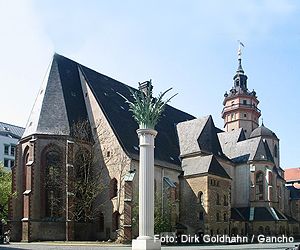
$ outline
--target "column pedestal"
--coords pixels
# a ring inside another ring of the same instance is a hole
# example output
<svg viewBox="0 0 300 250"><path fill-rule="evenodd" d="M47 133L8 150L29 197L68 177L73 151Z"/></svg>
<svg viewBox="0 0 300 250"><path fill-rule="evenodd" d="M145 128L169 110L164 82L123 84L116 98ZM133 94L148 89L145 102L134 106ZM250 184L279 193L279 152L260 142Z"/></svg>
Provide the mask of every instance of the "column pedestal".
<svg viewBox="0 0 300 250"><path fill-rule="evenodd" d="M161 242L154 239L154 139L158 132L153 129L149 129L138 129L137 131L139 138L140 155L139 160L139 237L132 241L132 250L157 250L161 249Z"/></svg>
<svg viewBox="0 0 300 250"><path fill-rule="evenodd" d="M160 250L161 248L161 242L158 240L154 240L154 238L150 237L147 239L139 239L139 236L138 238L132 241L132 249L135 250Z"/></svg>

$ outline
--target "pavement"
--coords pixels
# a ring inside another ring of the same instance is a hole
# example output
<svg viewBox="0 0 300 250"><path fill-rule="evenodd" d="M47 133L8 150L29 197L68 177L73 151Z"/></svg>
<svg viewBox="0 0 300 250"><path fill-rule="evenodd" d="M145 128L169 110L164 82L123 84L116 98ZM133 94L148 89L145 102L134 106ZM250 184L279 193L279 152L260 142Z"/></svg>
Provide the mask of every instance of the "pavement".
<svg viewBox="0 0 300 250"><path fill-rule="evenodd" d="M130 250L132 246L126 245L109 243L95 242L33 242L31 243L13 243L2 245L0 245L0 249L7 250L16 249L14 250L21 249L45 250L64 249L68 250L70 249L89 250L89 249L93 250L97 249L104 250ZM292 249L296 245L300 244L300 242L295 242L291 243L255 244L231 245L201 245L193 246L189 245L175 246L163 246L162 249L165 250L176 250L193 249L206 250L225 249L229 250L242 249L256 249L260 250L271 249Z"/></svg>

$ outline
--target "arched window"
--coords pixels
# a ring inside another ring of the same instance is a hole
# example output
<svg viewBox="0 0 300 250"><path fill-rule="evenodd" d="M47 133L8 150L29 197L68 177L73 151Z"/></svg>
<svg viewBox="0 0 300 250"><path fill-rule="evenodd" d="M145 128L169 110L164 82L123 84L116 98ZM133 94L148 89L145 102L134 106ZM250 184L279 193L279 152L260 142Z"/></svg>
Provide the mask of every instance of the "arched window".
<svg viewBox="0 0 300 250"><path fill-rule="evenodd" d="M256 200L263 200L264 198L264 174L262 172L258 172L256 175L255 184L256 184L255 188L256 186Z"/></svg>
<svg viewBox="0 0 300 250"><path fill-rule="evenodd" d="M116 178L113 178L110 182L110 197L111 199L117 196L118 194L118 180L117 182Z"/></svg>
<svg viewBox="0 0 300 250"><path fill-rule="evenodd" d="M220 220L220 214L218 213L216 213L216 221L219 222Z"/></svg>
<svg viewBox="0 0 300 250"><path fill-rule="evenodd" d="M45 203L46 217L57 218L62 216L63 204L62 195L64 186L62 182L62 160L61 155L58 151L52 150L46 153L45 156Z"/></svg>
<svg viewBox="0 0 300 250"><path fill-rule="evenodd" d="M120 225L120 213L117 211L115 211L112 215L112 230L115 231L119 229Z"/></svg>
<svg viewBox="0 0 300 250"><path fill-rule="evenodd" d="M27 187L26 188L27 184L27 164L29 161L29 147L27 146L24 151L23 160L23 192L25 191Z"/></svg>
<svg viewBox="0 0 300 250"><path fill-rule="evenodd" d="M224 206L228 206L228 202L227 197L226 195L223 196L224 202Z"/></svg>
<svg viewBox="0 0 300 250"><path fill-rule="evenodd" d="M228 221L227 220L227 214L225 213L223 214L224 222Z"/></svg>
<svg viewBox="0 0 300 250"><path fill-rule="evenodd" d="M277 158L278 156L278 148L276 144L274 146L274 157Z"/></svg>
<svg viewBox="0 0 300 250"><path fill-rule="evenodd" d="M198 193L198 203L202 205L204 204L203 193L204 192L200 191Z"/></svg>
<svg viewBox="0 0 300 250"><path fill-rule="evenodd" d="M216 197L216 204L219 205L220 205L220 196L217 192Z"/></svg>
<svg viewBox="0 0 300 250"><path fill-rule="evenodd" d="M266 226L265 229L265 233L267 236L271 235L270 231L270 227L268 226Z"/></svg>
<svg viewBox="0 0 300 250"><path fill-rule="evenodd" d="M272 173L270 170L268 173L268 184L271 185L272 185Z"/></svg>
<svg viewBox="0 0 300 250"><path fill-rule="evenodd" d="M261 225L258 229L258 234L264 234L264 229Z"/></svg>

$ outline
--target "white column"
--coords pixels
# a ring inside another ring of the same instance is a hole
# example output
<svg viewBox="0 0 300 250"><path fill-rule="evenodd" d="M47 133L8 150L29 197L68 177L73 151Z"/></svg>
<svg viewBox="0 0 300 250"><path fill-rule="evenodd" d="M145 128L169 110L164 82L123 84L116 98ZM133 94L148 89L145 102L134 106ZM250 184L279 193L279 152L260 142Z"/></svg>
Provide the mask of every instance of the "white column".
<svg viewBox="0 0 300 250"><path fill-rule="evenodd" d="M139 168L139 235L137 239L132 241L132 249L137 250L154 250L161 249L161 245L160 241L154 239L154 141L157 131L150 129L138 129L137 131L139 138L140 145Z"/></svg>

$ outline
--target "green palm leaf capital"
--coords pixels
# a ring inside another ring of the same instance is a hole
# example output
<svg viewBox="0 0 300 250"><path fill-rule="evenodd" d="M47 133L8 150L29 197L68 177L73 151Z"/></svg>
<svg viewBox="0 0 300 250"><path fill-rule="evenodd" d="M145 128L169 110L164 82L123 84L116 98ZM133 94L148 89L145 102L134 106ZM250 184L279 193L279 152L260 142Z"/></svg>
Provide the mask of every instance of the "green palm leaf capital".
<svg viewBox="0 0 300 250"><path fill-rule="evenodd" d="M135 121L139 124L139 128L147 128L154 129L159 120L160 117L165 108L166 104L170 102L170 100L178 94L176 94L165 100L162 99L168 92L172 90L172 88L170 88L165 91L160 93L156 99L152 95L152 84L151 80L146 82L146 87L139 91L134 91L131 89L129 89L132 97L133 97L133 101L129 101L127 98L120 94L121 97L125 99L125 102L129 104L129 111L133 112L133 117Z"/></svg>

